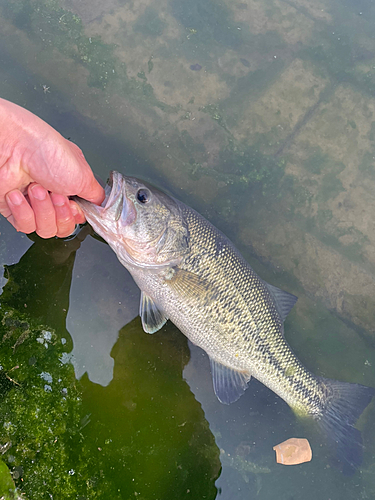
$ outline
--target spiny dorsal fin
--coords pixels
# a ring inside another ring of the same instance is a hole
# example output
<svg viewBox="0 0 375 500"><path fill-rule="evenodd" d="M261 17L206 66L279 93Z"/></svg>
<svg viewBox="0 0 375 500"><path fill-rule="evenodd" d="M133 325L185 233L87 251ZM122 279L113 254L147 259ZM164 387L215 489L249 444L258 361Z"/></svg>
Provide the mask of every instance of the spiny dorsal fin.
<svg viewBox="0 0 375 500"><path fill-rule="evenodd" d="M213 378L213 385L215 393L220 402L225 404L229 404L239 399L246 389L251 376L248 372L241 372L225 366L217 362L210 358L212 378Z"/></svg>
<svg viewBox="0 0 375 500"><path fill-rule="evenodd" d="M282 321L284 322L291 309L292 309L298 298L294 295L270 284L266 282L264 282L268 289L275 302L276 307L278 311Z"/></svg>
<svg viewBox="0 0 375 500"><path fill-rule="evenodd" d="M151 298L146 294L142 290L141 294L140 307L139 315L140 314L144 331L148 333L152 334L159 330L166 322L168 319Z"/></svg>

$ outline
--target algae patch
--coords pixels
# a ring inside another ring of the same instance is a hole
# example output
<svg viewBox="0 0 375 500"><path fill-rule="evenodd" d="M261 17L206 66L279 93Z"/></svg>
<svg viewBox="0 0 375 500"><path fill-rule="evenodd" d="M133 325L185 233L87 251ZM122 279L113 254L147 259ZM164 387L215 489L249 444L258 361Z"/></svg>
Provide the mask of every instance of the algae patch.
<svg viewBox="0 0 375 500"><path fill-rule="evenodd" d="M0 418L0 443L12 443L4 453L3 457L11 471L19 471L13 477L18 487L28 496L33 492L31 498L42 498L47 491L59 491L66 498L74 498L78 487L68 474L72 440L79 439L81 397L75 382L73 366L60 363L59 358L65 351L64 345L54 332L39 325L34 325L27 321L25 316L10 308L2 308L0 315L1 355L0 388L2 399L2 410ZM27 336L23 335L24 331L28 332Z"/></svg>

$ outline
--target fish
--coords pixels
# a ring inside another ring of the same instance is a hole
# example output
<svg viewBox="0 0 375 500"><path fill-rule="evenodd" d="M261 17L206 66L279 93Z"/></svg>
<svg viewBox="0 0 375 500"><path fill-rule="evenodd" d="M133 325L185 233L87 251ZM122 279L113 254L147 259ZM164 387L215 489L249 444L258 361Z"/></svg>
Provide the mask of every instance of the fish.
<svg viewBox="0 0 375 500"><path fill-rule="evenodd" d="M264 281L252 268L226 236L195 210L144 181L112 171L105 189L106 197L101 207L80 198L75 198L90 225L113 249L122 265L128 270L141 291L139 312L145 333L154 334L169 320L194 344L203 349L209 357L214 391L220 402L229 404L237 400L245 391L251 378L255 378L277 394L289 405L297 416L312 418L333 442L340 467L347 474L353 473L362 461L363 447L361 433L354 425L375 394L375 389L358 384L336 381L316 376L305 367L291 349L284 336L284 321L297 300L296 296Z"/></svg>

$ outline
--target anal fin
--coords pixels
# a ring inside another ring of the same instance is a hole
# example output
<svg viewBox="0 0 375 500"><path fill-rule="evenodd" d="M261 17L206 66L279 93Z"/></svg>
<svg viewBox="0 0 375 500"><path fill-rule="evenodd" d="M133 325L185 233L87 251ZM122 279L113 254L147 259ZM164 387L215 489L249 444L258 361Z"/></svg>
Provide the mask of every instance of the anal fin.
<svg viewBox="0 0 375 500"><path fill-rule="evenodd" d="M152 334L159 330L165 324L168 319L151 298L146 294L142 290L141 294L140 307L139 313L142 321L142 325L145 332Z"/></svg>
<svg viewBox="0 0 375 500"><path fill-rule="evenodd" d="M213 385L215 393L220 402L225 404L229 404L239 399L246 389L251 376L248 372L242 372L225 366L217 362L210 358L212 378L213 378Z"/></svg>

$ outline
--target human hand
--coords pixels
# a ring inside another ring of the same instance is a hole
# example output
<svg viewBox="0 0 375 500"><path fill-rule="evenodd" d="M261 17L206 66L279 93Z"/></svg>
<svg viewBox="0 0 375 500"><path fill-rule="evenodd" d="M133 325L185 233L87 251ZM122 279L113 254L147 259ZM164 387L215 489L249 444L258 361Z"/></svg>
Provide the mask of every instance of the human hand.
<svg viewBox="0 0 375 500"><path fill-rule="evenodd" d="M44 239L55 236L64 237L72 233L76 224L84 222L85 218L81 210L76 203L67 197L77 195L99 205L104 200L104 190L96 180L80 149L73 143L65 139L55 130L45 122L25 109L0 98L0 213L19 231L26 233L35 232Z"/></svg>

